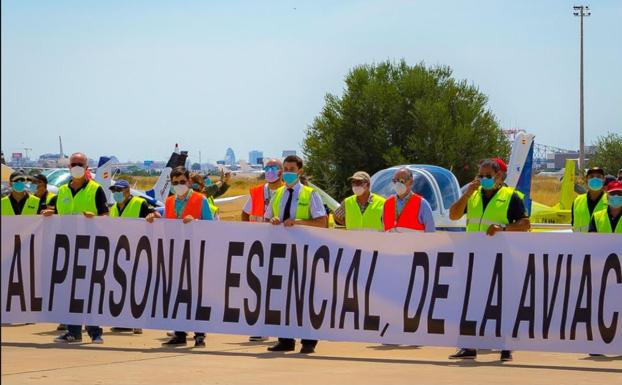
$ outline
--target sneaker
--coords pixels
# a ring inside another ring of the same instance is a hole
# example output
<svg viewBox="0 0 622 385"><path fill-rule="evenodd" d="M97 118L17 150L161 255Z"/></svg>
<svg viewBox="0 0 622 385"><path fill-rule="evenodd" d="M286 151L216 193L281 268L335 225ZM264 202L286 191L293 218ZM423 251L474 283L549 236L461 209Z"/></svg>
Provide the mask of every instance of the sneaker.
<svg viewBox="0 0 622 385"><path fill-rule="evenodd" d="M503 350L501 351L500 360L503 361L511 361L513 360L512 353L510 350Z"/></svg>
<svg viewBox="0 0 622 385"><path fill-rule="evenodd" d="M302 345L300 352L302 354L310 354L315 352L314 346L312 345Z"/></svg>
<svg viewBox="0 0 622 385"><path fill-rule="evenodd" d="M270 337L258 336L250 336L249 338L249 342L263 342L268 340L269 338Z"/></svg>
<svg viewBox="0 0 622 385"><path fill-rule="evenodd" d="M272 346L267 348L268 351L277 352L295 351L295 345L293 344L285 343L280 341L278 342Z"/></svg>
<svg viewBox="0 0 622 385"><path fill-rule="evenodd" d="M205 337L199 337L195 336L194 338L195 340L194 347L204 347L206 346L205 341Z"/></svg>
<svg viewBox="0 0 622 385"><path fill-rule="evenodd" d="M67 328L66 324L59 324L56 329L58 331L66 331L67 329Z"/></svg>
<svg viewBox="0 0 622 385"><path fill-rule="evenodd" d="M66 333L60 336L59 336L54 339L54 342L61 343L81 343L82 341L81 335L78 339L70 333Z"/></svg>
<svg viewBox="0 0 622 385"><path fill-rule="evenodd" d="M129 332L133 330L132 328L114 327L112 327L111 330L113 332Z"/></svg>
<svg viewBox="0 0 622 385"><path fill-rule="evenodd" d="M92 337L91 343L96 344L103 344L103 338L100 336L94 336L96 337Z"/></svg>
<svg viewBox="0 0 622 385"><path fill-rule="evenodd" d="M183 337L174 336L166 342L162 343L163 346L171 346L186 345L187 343L186 339L187 338Z"/></svg>
<svg viewBox="0 0 622 385"><path fill-rule="evenodd" d="M133 334L143 334L143 332L142 328L135 328L131 331L133 331Z"/></svg>
<svg viewBox="0 0 622 385"><path fill-rule="evenodd" d="M449 356L449 359L475 359L477 355L477 351L474 349L465 349L463 348L458 350L455 354Z"/></svg>
<svg viewBox="0 0 622 385"><path fill-rule="evenodd" d="M167 333L167 337L168 336L170 337L175 336L175 331L168 331Z"/></svg>

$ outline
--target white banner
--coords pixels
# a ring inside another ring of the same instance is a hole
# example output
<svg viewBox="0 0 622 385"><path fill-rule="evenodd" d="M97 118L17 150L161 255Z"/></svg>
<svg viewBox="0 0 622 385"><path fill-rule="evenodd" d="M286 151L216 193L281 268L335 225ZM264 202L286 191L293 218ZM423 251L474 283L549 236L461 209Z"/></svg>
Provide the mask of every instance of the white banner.
<svg viewBox="0 0 622 385"><path fill-rule="evenodd" d="M42 218L44 217L2 217L2 270L1 295L2 323L53 322L241 334L416 345L622 354L622 239L621 235L589 234L501 233L493 237L467 233L405 234L354 232L299 227L285 228L266 224L198 221L189 224L161 219L150 225L143 220L104 218L89 219L78 216Z"/></svg>

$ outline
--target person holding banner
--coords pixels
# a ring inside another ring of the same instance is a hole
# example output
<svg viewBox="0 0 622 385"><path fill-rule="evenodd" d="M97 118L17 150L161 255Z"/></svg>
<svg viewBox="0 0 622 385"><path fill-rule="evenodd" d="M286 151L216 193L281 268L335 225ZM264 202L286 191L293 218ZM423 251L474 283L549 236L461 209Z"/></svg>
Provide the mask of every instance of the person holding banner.
<svg viewBox="0 0 622 385"><path fill-rule="evenodd" d="M488 159L480 163L478 175L468 186L464 194L451 206L449 215L451 220L459 220L465 213L467 217L467 232L485 232L489 237L501 231L526 231L530 230L530 224L524 203L520 196L512 189L504 185L503 172L498 163L493 159ZM449 356L450 359L475 359L477 355L477 349L461 348L454 354ZM512 361L512 352L508 350L501 350L500 361Z"/></svg>
<svg viewBox="0 0 622 385"><path fill-rule="evenodd" d="M264 215L269 206L271 198L277 190L283 186L282 176L283 170L283 166L281 161L277 159L270 159L266 164L264 168L266 183L254 187L250 189L250 193L242 211L241 220L245 222L264 222ZM267 336L249 336L249 342L260 342L268 340Z"/></svg>
<svg viewBox="0 0 622 385"><path fill-rule="evenodd" d="M26 215L36 215L41 212L40 199L26 190L26 182L28 178L22 171L14 171L9 178L9 186L12 190L9 195L1 199L1 216Z"/></svg>
<svg viewBox="0 0 622 385"><path fill-rule="evenodd" d="M301 158L295 155L290 155L284 159L282 177L285 185L276 190L269 204L269 208L263 217L273 225L282 225L286 228L294 226L309 226L327 228L327 214L321 198L313 188L302 184L300 178L303 172L303 162ZM295 347L295 339L289 338L280 338L276 344L268 348L269 351L278 352L293 351ZM317 344L317 340L301 339L302 346L300 353L306 354L313 353Z"/></svg>
<svg viewBox="0 0 622 385"><path fill-rule="evenodd" d="M153 211L149 206L146 200L136 196L132 196L130 190L130 183L126 180L121 179L116 181L113 185L109 187L112 193L115 203L110 210L110 217L133 218L144 218ZM135 334L142 334L142 328L131 328L113 327L110 331L119 332L127 332L131 331Z"/></svg>
<svg viewBox="0 0 622 385"><path fill-rule="evenodd" d="M370 192L370 187L371 179L368 173L364 171L357 171L348 179L351 184L353 195L345 199L335 211L334 216L335 222L340 225L344 225L347 230L361 230L384 231L382 217L385 199L381 196Z"/></svg>
<svg viewBox="0 0 622 385"><path fill-rule="evenodd" d="M41 210L54 207L56 204L56 194L53 193L47 190L48 181L46 176L42 174L38 174L30 177L30 192L36 196L40 199L40 204Z"/></svg>
<svg viewBox="0 0 622 385"><path fill-rule="evenodd" d="M593 167L587 171L587 178L588 192L577 196L574 201L571 210L571 223L574 232L588 232L593 213L607 208L607 197L604 191L605 171L599 167Z"/></svg>
<svg viewBox="0 0 622 385"><path fill-rule="evenodd" d="M622 220L620 220L622 216L622 182L620 181L610 182L607 188L607 198L608 206L606 209L595 211L589 226L589 232L608 233L622 233Z"/></svg>
<svg viewBox="0 0 622 385"><path fill-rule="evenodd" d="M170 172L171 184L175 194L167 197L165 202L164 217L168 219L181 219L185 225L195 220L213 220L212 210L206 197L202 194L195 191L190 188L191 184L190 173L184 166L178 166ZM163 343L164 346L187 345L187 333L184 331L175 331L174 334L168 341ZM195 347L205 347L205 332L194 332ZM155 219L161 216L156 210L145 217L147 222L152 223Z"/></svg>
<svg viewBox="0 0 622 385"><path fill-rule="evenodd" d="M431 208L426 199L412 191L414 183L414 177L411 170L403 166L395 172L392 180L395 192L395 194L390 196L385 202L383 208L383 223L384 231L389 232L411 232L415 231L426 232L435 232L435 225Z"/></svg>
<svg viewBox="0 0 622 385"><path fill-rule="evenodd" d="M45 216L50 216L54 214L63 215L83 215L88 218L92 218L96 216L107 216L109 212L106 195L102 187L92 179L88 178L86 173L88 164L88 159L86 155L78 152L71 155L69 159L70 165L71 179L67 184L60 187L56 199L56 205L52 208L47 208L41 212ZM66 325L60 324L56 330L68 330L65 334L54 339L54 342L65 343L82 342L82 325ZM102 335L104 331L98 326L87 325L87 331L93 343L99 344L103 343Z"/></svg>

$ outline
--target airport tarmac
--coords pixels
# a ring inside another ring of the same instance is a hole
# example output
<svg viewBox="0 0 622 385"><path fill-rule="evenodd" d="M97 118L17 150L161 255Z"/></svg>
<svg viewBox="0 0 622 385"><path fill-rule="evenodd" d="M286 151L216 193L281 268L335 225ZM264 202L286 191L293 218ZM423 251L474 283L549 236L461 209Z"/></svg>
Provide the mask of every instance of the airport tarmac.
<svg viewBox="0 0 622 385"><path fill-rule="evenodd" d="M320 341L315 354L302 356L299 352L283 353L272 353L265 350L275 341L250 343L247 336L208 334L205 348L194 348L191 338L187 347L163 348L159 345L167 339L164 331L146 330L141 336L130 333L112 333L109 328L104 328L104 345L91 344L86 333L82 344L60 344L51 342L58 333L55 324L38 324L34 325L4 325L1 329L1 379L3 384L199 384L316 384L320 383L341 384L452 384L569 384L622 384L622 357L593 358L582 354L531 352L515 352L513 362L498 362L499 352L482 351L476 361L454 361L446 359L455 349L436 347L387 346L369 343L331 342Z"/></svg>

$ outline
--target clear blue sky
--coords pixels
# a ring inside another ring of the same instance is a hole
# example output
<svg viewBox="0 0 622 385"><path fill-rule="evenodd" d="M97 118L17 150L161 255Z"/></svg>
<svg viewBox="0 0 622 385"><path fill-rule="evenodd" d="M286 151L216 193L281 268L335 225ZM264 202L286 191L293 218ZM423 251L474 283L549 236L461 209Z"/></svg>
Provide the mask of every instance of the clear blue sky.
<svg viewBox="0 0 622 385"><path fill-rule="evenodd" d="M489 98L489 105L503 127L519 127L535 134L537 142L572 149L578 149L579 19L572 16L572 1L220 1L50 1L2 0L1 145L6 155L29 146L35 154L58 151L58 135L62 135L65 152L83 151L93 158L110 153L122 160L166 159L177 141L196 160L201 149L203 161L221 159L229 145L241 159L253 148L275 155L286 149L300 149L305 129L322 108L326 92L341 94L344 76L354 65L405 58L406 62L451 65L456 77L476 84ZM585 52L586 143L610 131L622 133L622 0L602 0L589 3L593 15L586 19Z"/></svg>

